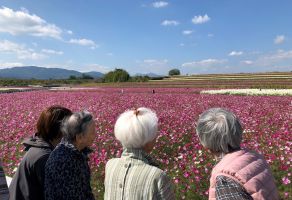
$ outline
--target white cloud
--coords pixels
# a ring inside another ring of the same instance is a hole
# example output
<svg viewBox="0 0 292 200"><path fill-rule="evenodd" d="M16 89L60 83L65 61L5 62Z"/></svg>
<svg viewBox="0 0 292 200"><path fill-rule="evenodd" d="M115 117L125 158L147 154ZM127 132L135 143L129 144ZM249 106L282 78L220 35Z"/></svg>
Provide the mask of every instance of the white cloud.
<svg viewBox="0 0 292 200"><path fill-rule="evenodd" d="M243 52L241 51L233 51L229 53L229 56L239 56L243 54Z"/></svg>
<svg viewBox="0 0 292 200"><path fill-rule="evenodd" d="M30 14L27 10L23 9L19 11L15 11L11 9L6 7L2 7L1 9L0 7L0 32L11 33L9 34L16 35L26 34L29 35L43 37L51 37L57 39L61 39L62 29L56 26L57 25L47 23L45 20L34 14Z"/></svg>
<svg viewBox="0 0 292 200"><path fill-rule="evenodd" d="M159 1L152 3L152 6L155 8L160 8L168 6L169 3L164 1Z"/></svg>
<svg viewBox="0 0 292 200"><path fill-rule="evenodd" d="M67 30L67 33L71 35L73 34L73 31L69 30Z"/></svg>
<svg viewBox="0 0 292 200"><path fill-rule="evenodd" d="M275 37L277 38L274 39L274 44L282 44L285 40L285 36L283 35L279 35Z"/></svg>
<svg viewBox="0 0 292 200"><path fill-rule="evenodd" d="M76 44L83 46L89 46L91 49L95 49L99 47L98 46L94 41L87 39L70 39L69 43Z"/></svg>
<svg viewBox="0 0 292 200"><path fill-rule="evenodd" d="M211 19L206 13L204 16L198 15L200 16L194 16L192 20L193 23L196 24L202 24L207 22L211 20Z"/></svg>
<svg viewBox="0 0 292 200"><path fill-rule="evenodd" d="M179 25L179 22L175 20L164 20L161 24L161 25L166 26L175 26Z"/></svg>
<svg viewBox="0 0 292 200"><path fill-rule="evenodd" d="M250 65L254 63L253 61L249 60L245 60L243 61L240 62L247 65Z"/></svg>
<svg viewBox="0 0 292 200"><path fill-rule="evenodd" d="M160 65L168 63L168 60L166 59L159 60L155 59L146 59L144 60L143 61L143 62L148 64L155 65Z"/></svg>
<svg viewBox="0 0 292 200"><path fill-rule="evenodd" d="M214 34L210 33L206 36L210 37L214 37Z"/></svg>
<svg viewBox="0 0 292 200"><path fill-rule="evenodd" d="M228 60L224 59L219 59L209 58L207 59L183 63L181 66L183 73L191 74L196 73L219 73L223 71L227 71L226 64L228 64Z"/></svg>
<svg viewBox="0 0 292 200"><path fill-rule="evenodd" d="M184 43L181 43L178 45L182 47L186 45Z"/></svg>
<svg viewBox="0 0 292 200"><path fill-rule="evenodd" d="M2 40L4 41L0 41L0 52L11 54L15 54L16 55L18 59L22 59L27 60L25 59L34 60L38 60L48 57L45 55L40 53L34 52L36 51L30 48L26 48L25 45L21 45L7 40Z"/></svg>
<svg viewBox="0 0 292 200"><path fill-rule="evenodd" d="M226 63L228 61L224 59L218 60L220 59L213 59L209 58L209 59L202 60L200 61L196 61L184 63L181 65L184 67L209 67L217 65Z"/></svg>
<svg viewBox="0 0 292 200"><path fill-rule="evenodd" d="M113 56L113 53L110 52L105 55L109 56Z"/></svg>
<svg viewBox="0 0 292 200"><path fill-rule="evenodd" d="M155 73L160 75L167 74L168 70L170 69L169 62L167 59L146 59L142 60L137 60L136 63L137 63L133 71L130 72L134 73L132 74L139 73L145 74L150 72Z"/></svg>
<svg viewBox="0 0 292 200"><path fill-rule="evenodd" d="M191 30L186 30L182 31L182 34L185 35L189 35L193 33L193 31Z"/></svg>
<svg viewBox="0 0 292 200"><path fill-rule="evenodd" d="M291 62L292 64L292 50L285 51L283 50L277 50L279 51L262 54L254 61L253 66L256 66L255 70L256 69L259 71L275 71L279 70L284 71L291 71L292 69Z"/></svg>
<svg viewBox="0 0 292 200"><path fill-rule="evenodd" d="M24 66L24 64L19 62L1 62L0 60L0 68L6 68L17 67Z"/></svg>
<svg viewBox="0 0 292 200"><path fill-rule="evenodd" d="M42 49L42 52L45 53L50 54L63 55L63 52L61 51L57 51L50 49Z"/></svg>
<svg viewBox="0 0 292 200"><path fill-rule="evenodd" d="M289 59L292 59L292 50L289 51L279 50L275 53L274 53L260 57L259 60L270 62L274 62L281 61Z"/></svg>
<svg viewBox="0 0 292 200"><path fill-rule="evenodd" d="M106 73L112 70L110 67L105 66L97 64L91 64L84 66L84 69L82 69L82 72L97 71L97 72Z"/></svg>

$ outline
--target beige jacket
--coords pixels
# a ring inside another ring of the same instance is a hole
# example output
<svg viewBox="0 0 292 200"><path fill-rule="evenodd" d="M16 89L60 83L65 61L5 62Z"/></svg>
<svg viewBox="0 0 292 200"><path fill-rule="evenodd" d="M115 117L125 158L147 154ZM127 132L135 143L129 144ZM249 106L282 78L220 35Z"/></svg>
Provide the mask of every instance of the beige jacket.
<svg viewBox="0 0 292 200"><path fill-rule="evenodd" d="M105 194L104 199L107 200L164 200L170 200L175 199L172 183L168 176L160 169L158 168L152 160L143 150L139 149L124 149L121 158L117 158L109 160L106 166L105 177Z"/></svg>

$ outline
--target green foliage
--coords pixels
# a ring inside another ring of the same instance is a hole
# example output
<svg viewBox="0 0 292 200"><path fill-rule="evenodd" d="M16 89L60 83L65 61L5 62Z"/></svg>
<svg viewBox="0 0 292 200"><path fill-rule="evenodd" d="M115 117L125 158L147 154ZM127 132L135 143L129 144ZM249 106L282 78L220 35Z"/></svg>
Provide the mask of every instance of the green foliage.
<svg viewBox="0 0 292 200"><path fill-rule="evenodd" d="M130 80L132 82L146 82L150 80L150 77L148 76L133 76L135 77L131 77Z"/></svg>
<svg viewBox="0 0 292 200"><path fill-rule="evenodd" d="M170 70L168 74L171 76L176 75L180 75L180 70L178 69L174 69Z"/></svg>
<svg viewBox="0 0 292 200"><path fill-rule="evenodd" d="M82 74L81 79L95 79L91 76L86 74Z"/></svg>
<svg viewBox="0 0 292 200"><path fill-rule="evenodd" d="M52 85L56 86L63 85L75 85L83 83L93 82L93 80L89 79L72 79L72 76L71 79L58 79L54 80L54 79L49 80L45 80L27 79L0 79L0 86L18 86L23 87L33 85L48 86L52 86Z"/></svg>
<svg viewBox="0 0 292 200"><path fill-rule="evenodd" d="M76 80L78 78L76 76L72 75L70 77L69 75L69 80Z"/></svg>
<svg viewBox="0 0 292 200"><path fill-rule="evenodd" d="M104 82L125 82L129 81L130 77L129 73L123 69L116 69L113 71L111 71L106 74L105 73L104 79L103 77Z"/></svg>

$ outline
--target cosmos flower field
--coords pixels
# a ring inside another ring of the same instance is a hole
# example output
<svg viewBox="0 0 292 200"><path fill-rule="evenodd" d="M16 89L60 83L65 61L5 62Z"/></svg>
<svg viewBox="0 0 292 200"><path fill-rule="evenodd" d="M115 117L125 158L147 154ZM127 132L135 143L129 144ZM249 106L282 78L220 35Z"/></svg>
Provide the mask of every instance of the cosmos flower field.
<svg viewBox="0 0 292 200"><path fill-rule="evenodd" d="M65 91L36 91L5 94L0 94L0 156L3 161L6 174L13 176L13 170L20 161L24 153L21 143L24 138L32 135L35 131L35 125L40 112L45 108L51 105L61 105L76 111L86 109L94 114L96 123L96 139L92 147L94 151L90 157L90 164L92 172L92 186L97 199L103 199L103 183L105 162L109 159L120 155L122 151L121 145L114 138L113 129L115 121L120 113L126 110L143 106L153 109L159 117L159 128L160 134L157 140L156 146L151 155L160 163L161 168L167 172L173 181L178 199L207 199L210 172L215 162L212 156L203 149L198 140L194 127L200 113L211 107L223 107L229 109L238 115L241 120L245 130L244 139L242 146L262 153L270 164L279 190L282 198L287 199L292 198L291 172L292 166L292 96L241 96L221 95L199 94L200 89L176 88L155 88L155 94L152 93L152 89L142 88L98 88L100 89Z"/></svg>

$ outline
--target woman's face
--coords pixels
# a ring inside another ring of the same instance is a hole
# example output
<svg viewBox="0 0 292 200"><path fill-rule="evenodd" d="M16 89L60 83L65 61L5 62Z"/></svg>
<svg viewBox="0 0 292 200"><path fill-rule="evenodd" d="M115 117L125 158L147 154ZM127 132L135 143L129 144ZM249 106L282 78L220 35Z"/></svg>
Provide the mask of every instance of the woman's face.
<svg viewBox="0 0 292 200"><path fill-rule="evenodd" d="M91 146L92 145L96 135L95 133L96 129L95 128L95 124L93 120L92 122L89 126L89 128L87 134L87 146Z"/></svg>
<svg viewBox="0 0 292 200"><path fill-rule="evenodd" d="M86 134L84 135L79 135L81 136L76 139L79 140L79 145L80 143L83 148L88 147L92 145L95 138L95 123L92 121L89 126Z"/></svg>

